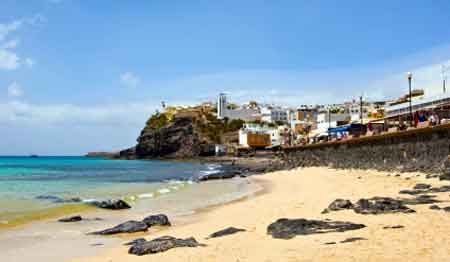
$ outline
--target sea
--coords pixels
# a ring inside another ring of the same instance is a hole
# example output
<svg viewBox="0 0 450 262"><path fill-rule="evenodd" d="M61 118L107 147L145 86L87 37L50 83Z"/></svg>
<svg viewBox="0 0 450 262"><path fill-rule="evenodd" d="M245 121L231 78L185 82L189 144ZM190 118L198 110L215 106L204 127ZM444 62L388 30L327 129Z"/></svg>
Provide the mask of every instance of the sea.
<svg viewBox="0 0 450 262"><path fill-rule="evenodd" d="M191 188L199 187L195 180L199 176L220 171L221 166L216 164L204 164L200 163L152 160L114 160L73 156L45 156L41 157L0 157L0 228L10 226L44 218L78 212L91 208L90 202L111 199L123 199L133 205L145 200L145 206L155 206L162 196L171 194L175 200L177 194L185 200L187 197L190 201L182 206L186 212L186 204L196 202L215 204L229 200L240 195L243 191L244 183L235 181L230 183L212 183L197 190L206 194L200 194ZM184 201L173 201L166 209L181 209L176 204ZM190 209L202 207L197 204ZM186 191L191 193L187 195Z"/></svg>

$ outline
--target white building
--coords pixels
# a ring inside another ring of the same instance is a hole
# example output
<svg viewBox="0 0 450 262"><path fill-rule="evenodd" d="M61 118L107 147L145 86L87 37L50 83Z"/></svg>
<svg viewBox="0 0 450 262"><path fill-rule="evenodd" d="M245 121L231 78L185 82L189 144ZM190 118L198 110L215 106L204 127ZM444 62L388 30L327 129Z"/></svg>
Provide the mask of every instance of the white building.
<svg viewBox="0 0 450 262"><path fill-rule="evenodd" d="M317 129L319 133L327 132L328 128L331 127L331 128L336 127L341 123L344 122L348 122L351 118L350 114L343 113L339 113L337 114L333 113L329 114L328 112L320 112L317 116Z"/></svg>
<svg viewBox="0 0 450 262"><path fill-rule="evenodd" d="M271 145L278 145L281 143L281 139L279 129L266 126L267 125L262 125L254 123L246 123L239 131L239 145L240 145L244 147L249 147L247 139L248 138L248 134L268 134L270 135L270 139Z"/></svg>
<svg viewBox="0 0 450 262"><path fill-rule="evenodd" d="M287 122L288 120L288 110L284 109L280 107L272 107L268 106L270 107L265 107L261 108L261 120L265 122L272 123L279 121L283 122Z"/></svg>
<svg viewBox="0 0 450 262"><path fill-rule="evenodd" d="M220 119L224 119L226 118L230 120L240 119L246 121L253 121L259 119L260 119L260 113L258 109L259 108L251 107L242 107L235 109L229 109L228 106L229 106L228 101L226 94L222 93L221 93L218 98L217 107L217 118Z"/></svg>

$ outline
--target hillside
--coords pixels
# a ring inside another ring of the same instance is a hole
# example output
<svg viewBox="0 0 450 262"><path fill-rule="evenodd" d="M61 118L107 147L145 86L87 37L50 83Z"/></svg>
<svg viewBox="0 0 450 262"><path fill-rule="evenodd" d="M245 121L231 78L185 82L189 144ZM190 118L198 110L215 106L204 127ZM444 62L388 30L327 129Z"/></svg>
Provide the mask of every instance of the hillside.
<svg viewBox="0 0 450 262"><path fill-rule="evenodd" d="M237 138L237 132L244 122L240 120L226 121L218 120L210 110L181 110L174 113L165 112L163 113L156 113L149 118L145 126L137 139L137 145L129 149L120 152L120 158L136 159L157 158L163 157L166 158L189 158L201 156L209 156L214 154L214 146L217 144L236 142Z"/></svg>

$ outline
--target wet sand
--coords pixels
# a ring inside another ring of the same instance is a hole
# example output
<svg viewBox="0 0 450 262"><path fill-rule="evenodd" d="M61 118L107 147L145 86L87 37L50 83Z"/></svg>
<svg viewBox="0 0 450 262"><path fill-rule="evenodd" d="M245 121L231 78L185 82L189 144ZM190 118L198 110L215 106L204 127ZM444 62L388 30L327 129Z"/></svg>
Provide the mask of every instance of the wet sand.
<svg viewBox="0 0 450 262"><path fill-rule="evenodd" d="M196 210L201 210L208 206L215 206L221 203L233 201L254 193L261 189L257 185L250 183L245 177L223 181L209 181L202 183L195 183L175 192L168 193L152 198L145 198L135 202L130 202L133 208L125 210L113 211L94 208L75 214L81 214L86 220L73 223L62 223L55 221L59 218L66 217L70 215L48 218L0 230L0 261L15 262L54 262L69 261L76 257L83 257L94 256L105 250L121 246L124 240L156 233L162 229L152 228L148 232L127 235L102 237L104 236L87 235L87 233L100 230L117 225L128 220L140 220L152 214L165 213L170 217L174 225L179 226L191 223L198 217L194 215Z"/></svg>
<svg viewBox="0 0 450 262"><path fill-rule="evenodd" d="M172 261L366 261L448 261L450 254L450 213L442 211L430 210L428 205L420 205L410 206L418 212L410 214L359 215L350 210L320 214L336 198L350 199L354 202L361 198L368 198L376 196L397 197L409 197L397 194L399 190L412 188L416 183L427 183L437 186L450 184L436 179L426 179L424 174L409 173L397 175L373 171L343 170L335 170L324 168L307 168L287 171L282 171L250 178L255 183L264 186L266 192L250 198L213 208L192 216L186 223L176 223L170 228L156 232L152 231L139 235L149 239L165 235L183 238L192 236L208 246L193 248L176 248L166 252L138 257L127 253L128 248L118 244L114 247L99 249L95 256L74 258L69 261L86 262L95 262ZM289 240L274 239L266 233L267 225L280 218L332 219L364 224L368 227L359 230L336 233L330 233L295 237ZM230 226L247 229L247 231L214 239L205 239L209 234ZM448 201L438 204L443 207L450 206L448 193L435 193L440 200ZM367 239L349 243L338 243L349 237L359 237ZM384 226L401 225L405 228L383 229ZM122 238L122 242L132 239L137 236L127 236ZM324 245L328 242L338 242L334 245Z"/></svg>

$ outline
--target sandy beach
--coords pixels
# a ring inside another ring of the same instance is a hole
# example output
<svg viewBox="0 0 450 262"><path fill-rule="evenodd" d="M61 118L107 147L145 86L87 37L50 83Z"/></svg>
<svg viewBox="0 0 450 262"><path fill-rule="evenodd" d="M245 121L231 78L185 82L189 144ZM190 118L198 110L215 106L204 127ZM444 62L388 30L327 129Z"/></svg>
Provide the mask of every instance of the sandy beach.
<svg viewBox="0 0 450 262"><path fill-rule="evenodd" d="M426 183L436 186L449 184L435 179L426 179L424 174L414 173L392 174L373 171L349 170L336 170L325 168L305 168L286 171L281 171L251 178L251 181L264 187L264 192L245 199L199 212L192 216L191 222L181 224L173 223L173 226L161 231L123 237L123 242L139 237L144 237L148 240L166 235L182 238L193 237L207 246L192 248L175 248L162 253L141 256L129 255L125 246L101 249L95 257L77 258L71 261L83 262L140 261L448 261L450 254L450 213L439 210L431 210L428 205L418 205L410 206L417 213L406 214L402 213L371 215L356 214L353 210L344 210L321 215L321 211L337 198L349 199L354 202L361 198L368 198L376 196L395 197L409 197L398 194L399 190L410 189L417 183ZM276 239L267 234L267 226L280 218L328 219L361 223L368 226L362 229L344 232L296 236L290 240ZM246 229L248 231L213 239L206 239L209 234L230 226ZM445 202L438 204L442 207L449 206L449 193L432 193ZM366 239L349 243L339 242L351 237L360 237ZM382 227L400 225L404 228L393 228L386 229ZM328 242L335 242L338 244L324 245Z"/></svg>

